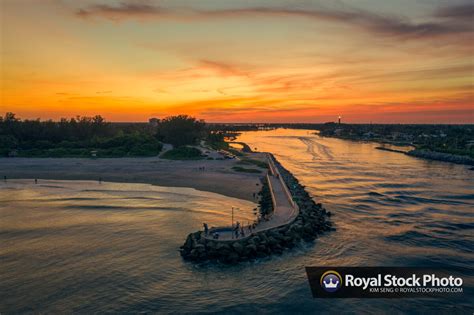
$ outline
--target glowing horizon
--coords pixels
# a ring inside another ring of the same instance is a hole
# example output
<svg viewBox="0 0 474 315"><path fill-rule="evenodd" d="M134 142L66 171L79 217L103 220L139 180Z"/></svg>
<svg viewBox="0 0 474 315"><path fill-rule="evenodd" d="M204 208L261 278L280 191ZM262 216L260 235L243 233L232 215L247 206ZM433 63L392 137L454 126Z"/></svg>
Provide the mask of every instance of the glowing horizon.
<svg viewBox="0 0 474 315"><path fill-rule="evenodd" d="M101 115L109 121L146 121L150 118L179 114L187 114L213 122L315 122L336 121L339 115L347 123L474 123L473 80L473 3L463 0L446 1L429 0L418 3L406 0L384 3L376 0L340 1L218 1L136 1L4 0L1 4L1 94L0 113L13 112L22 118L58 119L62 117Z"/></svg>

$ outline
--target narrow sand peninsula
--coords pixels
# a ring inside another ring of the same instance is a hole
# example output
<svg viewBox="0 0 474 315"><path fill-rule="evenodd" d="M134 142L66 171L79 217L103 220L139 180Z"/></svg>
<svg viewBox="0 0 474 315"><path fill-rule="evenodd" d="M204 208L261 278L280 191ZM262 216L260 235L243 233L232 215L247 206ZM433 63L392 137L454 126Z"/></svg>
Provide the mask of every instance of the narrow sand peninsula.
<svg viewBox="0 0 474 315"><path fill-rule="evenodd" d="M148 158L103 158L99 159L75 158L0 158L0 178L30 179L83 180L99 180L115 182L126 182L147 183L161 186L180 187L189 187L204 191L213 192L228 196L251 201L255 201L254 196L260 189L260 177L265 175L265 170L261 174L241 173L236 172L231 168L237 165L238 160L207 160L177 161L160 159L156 157ZM252 154L254 159L259 154ZM204 170L199 169L204 166Z"/></svg>

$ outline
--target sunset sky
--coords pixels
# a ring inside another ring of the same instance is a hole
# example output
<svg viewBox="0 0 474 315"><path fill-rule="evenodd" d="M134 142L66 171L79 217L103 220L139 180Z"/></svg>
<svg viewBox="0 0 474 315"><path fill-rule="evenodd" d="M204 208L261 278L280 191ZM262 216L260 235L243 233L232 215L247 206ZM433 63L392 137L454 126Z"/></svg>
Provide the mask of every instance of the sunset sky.
<svg viewBox="0 0 474 315"><path fill-rule="evenodd" d="M149 118L185 113L214 122L316 122L335 121L340 114L345 122L418 123L474 123L473 74L474 37L474 2L463 0L363 0L291 1L225 0L179 1L21 0L1 0L1 94L0 113L12 111L22 118L53 118L100 114L110 121L145 121Z"/></svg>

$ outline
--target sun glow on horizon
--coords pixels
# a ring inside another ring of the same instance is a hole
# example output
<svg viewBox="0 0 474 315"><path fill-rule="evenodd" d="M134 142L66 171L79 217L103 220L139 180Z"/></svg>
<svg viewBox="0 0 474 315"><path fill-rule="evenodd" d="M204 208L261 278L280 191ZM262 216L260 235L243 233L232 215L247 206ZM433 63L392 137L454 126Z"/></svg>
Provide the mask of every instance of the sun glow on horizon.
<svg viewBox="0 0 474 315"><path fill-rule="evenodd" d="M462 8L473 8L469 2L458 0L441 7L435 0L414 4L409 1L388 5L372 0L350 2L351 6L338 5L328 1L301 2L295 9L288 9L285 1L247 3L238 1L205 1L199 4L191 1L59 1L7 0L1 2L1 112L11 111L24 118L54 118L99 114L111 121L146 121L150 118L185 113L213 122L318 122L333 121L342 115L345 122L430 123L474 123L473 104L472 17L463 13Z"/></svg>

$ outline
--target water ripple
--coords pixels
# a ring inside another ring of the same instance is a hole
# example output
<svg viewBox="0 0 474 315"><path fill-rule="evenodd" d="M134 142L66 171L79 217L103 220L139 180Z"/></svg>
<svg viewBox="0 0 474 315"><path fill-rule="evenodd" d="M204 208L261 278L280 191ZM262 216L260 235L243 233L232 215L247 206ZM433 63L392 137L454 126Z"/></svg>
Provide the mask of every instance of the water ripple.
<svg viewBox="0 0 474 315"><path fill-rule="evenodd" d="M169 189L140 184L65 182L53 181L34 186L30 183L0 185L0 270L2 277L0 284L0 313L42 312L47 313L201 313L207 312L292 314L333 313L335 309L359 313L472 313L473 299L406 299L401 304L399 300L343 299L337 301L312 298L304 270L305 266L343 265L348 266L448 266L472 277L474 230L474 179L464 166L426 161L374 149L378 144L319 138L312 130L283 130L246 132L237 139L261 150L272 152L307 188L314 198L334 214L332 219L337 231L322 236L310 243L302 243L281 255L233 266L206 263L198 265L184 262L177 251L187 234L201 227L202 221L217 225L230 224L230 207L241 201L240 209L248 208L249 212L236 213L240 220L252 217L253 203L188 189Z"/></svg>

